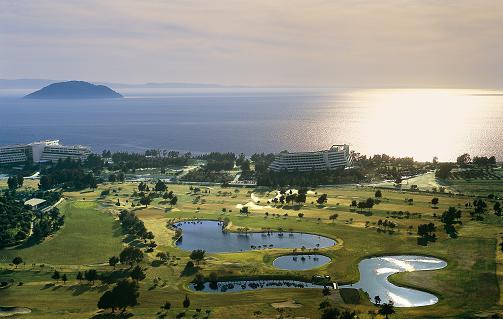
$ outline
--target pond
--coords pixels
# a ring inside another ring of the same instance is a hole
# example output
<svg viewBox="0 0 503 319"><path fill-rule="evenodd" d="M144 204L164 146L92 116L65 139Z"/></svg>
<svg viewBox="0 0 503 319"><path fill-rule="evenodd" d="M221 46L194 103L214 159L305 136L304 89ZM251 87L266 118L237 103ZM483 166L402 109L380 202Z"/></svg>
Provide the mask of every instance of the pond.
<svg viewBox="0 0 503 319"><path fill-rule="evenodd" d="M175 244L182 249L189 251L197 249L202 249L209 253L232 252L239 252L259 249L282 248L296 248L300 249L304 246L306 249L323 248L335 245L336 241L332 239L318 235L295 232L280 232L276 231L266 232L254 232L242 233L223 231L223 223L216 221L203 220L205 221L190 221L173 224L173 226L182 229L182 238Z"/></svg>
<svg viewBox="0 0 503 319"><path fill-rule="evenodd" d="M207 292L213 292L217 293L226 292L236 292L269 288L316 288L321 289L325 286L302 281L292 280L249 280L243 281L224 281L212 283L207 282L199 285L192 283L188 286L191 290Z"/></svg>
<svg viewBox="0 0 503 319"><path fill-rule="evenodd" d="M295 254L293 255L289 255L283 256L276 258L273 262L273 266L280 269L287 270L307 270L319 267L328 263L332 260L328 257L323 255L315 254Z"/></svg>
<svg viewBox="0 0 503 319"><path fill-rule="evenodd" d="M389 276L396 273L403 272L434 270L440 269L447 266L446 261L431 257L404 255L402 256L394 256L376 257L362 260L359 264L360 280L356 284L341 286L343 288L352 288L361 289L368 293L370 300L375 303L375 297L379 296L381 303L392 301L396 307L412 307L432 305L438 302L438 297L432 294L414 289L396 286L388 281Z"/></svg>

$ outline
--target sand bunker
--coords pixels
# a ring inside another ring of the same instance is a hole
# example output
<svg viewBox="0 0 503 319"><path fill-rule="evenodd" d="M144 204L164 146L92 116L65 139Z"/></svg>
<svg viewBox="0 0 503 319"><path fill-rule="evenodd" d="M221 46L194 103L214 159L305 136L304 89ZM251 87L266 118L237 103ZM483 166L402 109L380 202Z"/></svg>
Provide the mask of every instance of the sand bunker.
<svg viewBox="0 0 503 319"><path fill-rule="evenodd" d="M287 300L287 301L276 303L272 303L271 306L277 309L278 308L301 308L302 306L302 304L298 303L294 300Z"/></svg>

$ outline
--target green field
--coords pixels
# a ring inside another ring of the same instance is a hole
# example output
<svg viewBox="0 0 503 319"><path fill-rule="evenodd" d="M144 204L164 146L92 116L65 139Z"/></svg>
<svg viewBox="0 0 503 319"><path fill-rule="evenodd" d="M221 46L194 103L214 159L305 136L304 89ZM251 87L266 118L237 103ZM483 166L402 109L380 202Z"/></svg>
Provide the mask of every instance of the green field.
<svg viewBox="0 0 503 319"><path fill-rule="evenodd" d="M232 229L245 227L260 231L263 227L290 229L324 235L338 240L338 245L320 251L332 258L332 262L318 269L298 272L277 270L272 265L272 259L291 250L274 249L237 253L211 254L201 265L201 272L206 275L214 271L221 277L236 277L289 276L308 279L314 274L327 274L340 284L358 281L358 261L373 255L416 254L430 255L444 259L449 263L446 268L438 271L403 273L395 275L390 279L395 283L435 293L441 299L436 305L416 308L401 308L393 318L460 318L471 315L492 313L503 310L500 288L502 269L502 257L496 246L503 228L503 223L490 212L484 222L472 221L464 204L472 201L473 197L444 194L434 194L441 199L437 209L430 206L432 194L389 190L384 190L382 202L374 207L370 217L348 208L352 200L363 200L374 195L374 188L336 187L313 190L319 194L328 193L328 204L323 208L311 203L318 197L311 192L304 207L268 207L266 201L274 194L246 188L211 188L208 194L192 195L187 185L168 185L179 198L178 204L172 208L157 198L149 207L134 207L137 214L155 235L158 248L148 255L142 266L148 267L146 279L140 283L140 304L130 310L137 317L156 318L162 304L168 300L173 306L166 318L173 318L182 311L182 301L186 293L192 301L187 317L194 315L196 309L211 310L210 318L273 318L279 313L271 304L294 300L302 305L297 308L285 308L285 313L294 317L319 318L318 304L323 300L320 290L300 289L266 289L239 293L211 294L189 291L186 287L193 277L180 275L189 258L187 253L175 247L171 239L172 231L165 228L166 222L181 219L230 217ZM0 251L1 262L0 280L13 279L16 283L9 288L0 290L0 306L24 306L34 310L28 317L39 318L92 318L97 312L96 303L102 293L111 287L98 282L94 285L79 282L74 278L77 271L93 268L103 271L111 271L111 266L104 265L110 256L119 254L124 244L118 223L114 217L120 209L131 209L131 196L137 184L125 183L102 185L95 191L65 193L66 200L59 206L66 217L64 227L52 237L34 246ZM451 205L462 209L462 225L459 229L459 237L455 239L447 237L437 216ZM417 245L415 231L418 224L432 222L438 225L437 242L424 246ZM372 318L366 313L377 308L365 300L360 304L345 304L337 292L331 296L340 306L359 311L359 318ZM377 231L377 221L387 217L399 225L392 234ZM154 255L159 251L169 251L174 260L168 264L159 266ZM53 269L67 273L71 280L65 284L50 279ZM15 256L22 256L26 263L16 269L7 263ZM238 207L245 204L250 207L251 214L247 216L240 215ZM104 189L116 190L103 198L98 195ZM339 217L334 221L329 220L329 216L336 213ZM160 278L161 284L154 286L154 278ZM296 217L299 212L305 213L303 218ZM414 200L411 206L407 201L410 197ZM122 206L114 206L118 198ZM409 234L409 225L415 230ZM271 217L275 213L282 217Z"/></svg>

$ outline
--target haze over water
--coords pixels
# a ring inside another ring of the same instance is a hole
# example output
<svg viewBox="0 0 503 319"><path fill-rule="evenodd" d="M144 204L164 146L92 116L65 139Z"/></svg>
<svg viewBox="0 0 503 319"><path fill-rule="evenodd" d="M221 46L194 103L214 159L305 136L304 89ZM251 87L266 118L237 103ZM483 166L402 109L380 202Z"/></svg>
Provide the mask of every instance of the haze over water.
<svg viewBox="0 0 503 319"><path fill-rule="evenodd" d="M441 161L454 160L457 155L467 152L473 155L493 155L503 161L503 91L416 89L253 89L247 88L213 89L124 89L118 91L127 97L119 100L22 100L20 91L0 91L0 144L24 143L47 138L58 138L65 144L89 144L97 153L104 149L138 151L154 148L196 152L227 151L243 153L316 150L328 148L333 144L349 143L352 149L364 154L387 154L397 156L411 156L418 160L430 160L437 155Z"/></svg>

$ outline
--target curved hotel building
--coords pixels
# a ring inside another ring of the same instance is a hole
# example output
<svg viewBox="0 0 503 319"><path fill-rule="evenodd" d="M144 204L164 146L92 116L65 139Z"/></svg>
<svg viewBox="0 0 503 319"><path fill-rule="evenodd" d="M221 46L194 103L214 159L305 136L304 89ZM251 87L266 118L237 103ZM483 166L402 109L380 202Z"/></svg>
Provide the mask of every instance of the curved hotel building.
<svg viewBox="0 0 503 319"><path fill-rule="evenodd" d="M297 171L328 170L332 170L340 168L345 168L351 166L351 157L349 151L349 145L343 145L334 145L330 148L331 149L311 152L298 152L294 153L286 152L279 153L269 167L273 171L277 172L284 171Z"/></svg>
<svg viewBox="0 0 503 319"><path fill-rule="evenodd" d="M70 146L66 146L59 144L59 140L47 140L45 141L35 142L28 144L21 144L4 146L0 146L0 164L9 164L20 163L28 161L39 162L56 162L60 159L64 159L69 158L73 160L85 160L92 153L89 147L78 145Z"/></svg>

